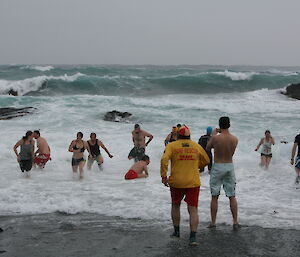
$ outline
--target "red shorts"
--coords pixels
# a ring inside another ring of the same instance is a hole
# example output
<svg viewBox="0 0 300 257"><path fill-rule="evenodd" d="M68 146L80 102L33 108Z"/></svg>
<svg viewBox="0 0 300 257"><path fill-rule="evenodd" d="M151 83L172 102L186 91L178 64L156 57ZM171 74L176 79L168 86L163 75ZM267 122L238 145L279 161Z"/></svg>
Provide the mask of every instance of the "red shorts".
<svg viewBox="0 0 300 257"><path fill-rule="evenodd" d="M131 179L135 179L138 178L138 174L133 170L129 170L125 175L125 179L127 180Z"/></svg>
<svg viewBox="0 0 300 257"><path fill-rule="evenodd" d="M185 196L184 202L185 201L189 206L193 206L197 207L198 206L198 202L200 187L190 188L174 188L170 187L171 196L172 200L172 203L176 204L180 204L184 196Z"/></svg>
<svg viewBox="0 0 300 257"><path fill-rule="evenodd" d="M38 156L34 158L34 163L40 166L44 166L50 158L50 154L39 154Z"/></svg>

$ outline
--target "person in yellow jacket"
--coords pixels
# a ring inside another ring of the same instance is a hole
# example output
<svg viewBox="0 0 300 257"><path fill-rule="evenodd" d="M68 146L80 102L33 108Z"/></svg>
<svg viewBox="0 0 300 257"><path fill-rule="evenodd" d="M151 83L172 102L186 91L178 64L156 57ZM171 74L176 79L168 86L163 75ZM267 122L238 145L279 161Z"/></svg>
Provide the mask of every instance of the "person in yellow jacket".
<svg viewBox="0 0 300 257"><path fill-rule="evenodd" d="M172 203L171 213L174 229L174 233L170 236L180 237L179 224L180 226L180 207L181 201L185 196L185 199L190 217L190 245L197 245L196 238L196 233L199 221L198 212L198 200L200 188L200 181L199 168L203 168L211 162L205 150L197 143L190 139L190 131L188 127L184 125L178 131L178 137L177 141L171 143L166 146L164 153L161 159L161 168L160 170L162 179L162 183L170 188ZM170 159L171 161L171 170L169 178L168 175L168 164Z"/></svg>

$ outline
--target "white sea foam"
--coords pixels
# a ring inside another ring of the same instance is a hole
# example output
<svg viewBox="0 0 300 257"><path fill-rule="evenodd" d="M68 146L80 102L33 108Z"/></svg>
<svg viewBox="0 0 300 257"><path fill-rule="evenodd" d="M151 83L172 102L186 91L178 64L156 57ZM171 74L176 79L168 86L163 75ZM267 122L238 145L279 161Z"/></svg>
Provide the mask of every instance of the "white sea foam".
<svg viewBox="0 0 300 257"><path fill-rule="evenodd" d="M30 68L32 69L45 72L45 71L49 71L55 68L52 66L34 66Z"/></svg>
<svg viewBox="0 0 300 257"><path fill-rule="evenodd" d="M214 74L227 77L234 81L245 80L251 80L253 76L257 74L258 73L252 72L236 72L225 70L226 71L212 72L212 74Z"/></svg>
<svg viewBox="0 0 300 257"><path fill-rule="evenodd" d="M129 218L135 217L170 222L170 195L168 189L161 184L159 172L159 162L163 149L163 141L173 125L180 122L189 125L193 140L197 140L208 125L217 126L219 116L227 115L231 116L232 132L239 137L239 144L235 157L235 163L237 182L237 194L240 222L245 225L256 225L264 227L291 228L300 229L299 209L300 205L299 191L293 185L295 175L293 168L288 164L294 137L299 131L299 112L300 102L291 100L273 90L262 89L254 92L210 95L176 95L142 98L114 96L88 96L34 97L10 98L15 106L24 106L29 102L39 109L36 113L18 119L0 122L2 131L5 136L0 142L1 155L0 208L2 215L34 213L43 213L61 211L69 213L92 212ZM103 172L98 171L96 166L92 171L86 171L84 181L79 181L72 178L71 165L71 154L67 150L69 144L75 137L77 131L83 131L85 140L91 131L95 131L114 156L112 160L103 152L105 163ZM27 129L41 129L42 136L46 137L51 146L53 159L43 171L33 170L30 179L24 178L19 170L12 148L13 144L24 134ZM142 127L154 135L154 139L149 145L146 152L151 156L150 178L133 181L126 181L122 178L132 163L126 159L132 144L130 133L135 122L141 123ZM261 170L258 166L260 155L253 150L266 129L270 129L276 141L273 151L273 157L269 171ZM200 220L207 223L210 219L209 206L210 202L209 175L205 173L201 177L202 183L199 206ZM104 113L114 109L134 113L131 124L106 122L101 119ZM231 224L231 216L227 199L222 191L219 204L218 221ZM183 221L188 217L184 203L183 205ZM290 141L287 145L279 144L280 140Z"/></svg>
<svg viewBox="0 0 300 257"><path fill-rule="evenodd" d="M21 80L0 80L0 94L4 94L8 92L11 89L18 91L19 95L23 95L29 92L36 91L48 80L61 80L69 82L75 81L76 80L80 77L85 76L85 75L81 73L77 73L73 75L67 75L67 74L60 76L38 76Z"/></svg>

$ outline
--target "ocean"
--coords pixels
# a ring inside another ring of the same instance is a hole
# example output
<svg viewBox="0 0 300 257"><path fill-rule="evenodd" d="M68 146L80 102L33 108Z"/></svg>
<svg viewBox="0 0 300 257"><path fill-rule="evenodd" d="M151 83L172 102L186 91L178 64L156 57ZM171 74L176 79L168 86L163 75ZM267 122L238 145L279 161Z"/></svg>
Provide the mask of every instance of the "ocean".
<svg viewBox="0 0 300 257"><path fill-rule="evenodd" d="M296 189L294 184L295 174L294 169L289 163L294 138L299 133L300 101L289 98L280 93L289 83L300 83L300 67L188 66L97 66L89 65L67 66L45 65L1 65L0 70L0 107L24 107L31 106L36 108L33 114L9 120L0 120L0 125L3 136L0 142L1 179L0 184L0 215L19 215L53 213L57 212L70 214L85 213L95 213L103 215L170 223L170 195L168 189L161 184L160 173L160 159L164 149L164 139L171 130L172 126L178 123L185 124L190 127L193 140L198 141L199 137L204 134L207 126L217 127L219 117L225 115L231 117L231 132L239 138L239 143L234 159L237 181L236 193L239 207L240 224L267 228L300 229L300 189ZM68 151L68 147L78 131L83 131L85 141L91 132L96 132L98 136L114 156L111 160L103 150L104 170L100 172L95 165L91 171L85 170L85 178L81 181L72 177L71 164L71 155ZM46 138L52 150L52 159L43 170L32 170L29 178L25 178L19 169L12 147L27 131L40 129L41 135ZM131 132L135 123L139 123L143 129L153 134L154 138L146 150L151 159L149 167L149 178L132 181L124 181L124 175L133 163L126 158L132 146ZM268 128L277 142L273 148L273 156L269 170L259 169L260 153L253 151ZM210 222L210 201L209 176L206 172L200 176L202 183L199 204L200 222ZM218 223L231 224L232 220L227 198L222 191L219 201ZM103 120L104 114L113 110L133 113L127 122L109 122ZM14 97L7 94L10 89L18 90L20 96ZM182 219L188 219L186 208L182 208ZM288 141L288 144L280 144L282 140Z"/></svg>

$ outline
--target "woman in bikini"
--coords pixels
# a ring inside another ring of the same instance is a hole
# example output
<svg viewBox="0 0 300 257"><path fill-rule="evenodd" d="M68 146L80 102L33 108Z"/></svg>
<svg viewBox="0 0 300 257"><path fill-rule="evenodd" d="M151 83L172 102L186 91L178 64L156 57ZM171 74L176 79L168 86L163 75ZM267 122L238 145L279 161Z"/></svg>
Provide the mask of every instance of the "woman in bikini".
<svg viewBox="0 0 300 257"><path fill-rule="evenodd" d="M266 169L268 169L272 157L272 153L271 149L272 145L275 145L275 141L271 134L269 130L266 130L265 133L265 137L261 139L255 150L255 151L259 151L258 150L262 144L261 159L261 161L260 166Z"/></svg>
<svg viewBox="0 0 300 257"><path fill-rule="evenodd" d="M77 135L77 139L73 140L70 145L69 148L69 152L71 152L73 153L72 160L72 168L74 173L77 173L79 166L80 179L82 179L84 170L83 169L86 161L84 157L84 151L87 149L90 155L90 149L88 144L83 139L83 134L82 132L78 132Z"/></svg>

